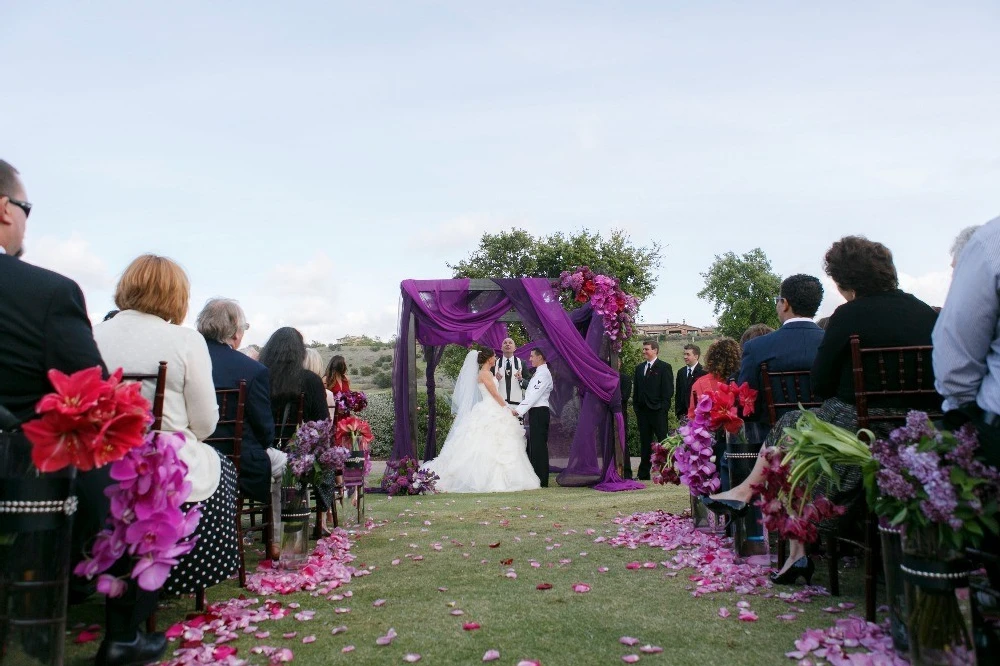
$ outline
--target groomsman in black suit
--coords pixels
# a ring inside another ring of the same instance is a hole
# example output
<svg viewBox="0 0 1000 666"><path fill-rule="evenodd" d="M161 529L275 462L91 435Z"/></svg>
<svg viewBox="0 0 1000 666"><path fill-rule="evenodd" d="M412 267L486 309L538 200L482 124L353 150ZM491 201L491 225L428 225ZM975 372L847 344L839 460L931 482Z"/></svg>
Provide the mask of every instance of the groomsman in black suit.
<svg viewBox="0 0 1000 666"><path fill-rule="evenodd" d="M17 170L7 162L0 160L0 409L0 455L5 454L4 448L16 442L24 442L19 424L35 417L34 406L41 397L54 390L47 376L48 369L56 369L68 374L96 366L105 367L93 337L82 291L73 280L53 272L21 261L27 219L32 208ZM158 593L139 590L133 582L122 598L106 600L105 636L96 658L97 666L157 662L167 648L163 633L143 634L137 631L149 614L155 611ZM77 474L75 489L79 504L73 519L73 557L81 556L85 545L103 527L109 512L109 501L102 491L111 483L108 466ZM37 563L18 556L19 538L15 535L14 545L7 547L7 577L30 576ZM24 644L28 653L47 661L48 646ZM109 571L113 575L124 575L131 569L130 562L124 558ZM38 523L34 522L26 528L29 533ZM17 521L17 516L6 516L7 521ZM65 529L69 530L70 521L66 518Z"/></svg>
<svg viewBox="0 0 1000 666"><path fill-rule="evenodd" d="M686 418L689 408L691 389L696 380L707 373L699 361L700 357L700 348L694 344L686 344L683 349L683 357L686 365L677 372L676 381L676 390L674 395L675 407L675 413L678 419Z"/></svg>
<svg viewBox="0 0 1000 666"><path fill-rule="evenodd" d="M638 476L639 480L650 480L651 462L650 464L652 442L664 439L667 433L667 412L674 389L672 367L658 358L658 343L654 338L643 341L643 353L645 360L636 367L633 380L633 404L638 426L641 448Z"/></svg>

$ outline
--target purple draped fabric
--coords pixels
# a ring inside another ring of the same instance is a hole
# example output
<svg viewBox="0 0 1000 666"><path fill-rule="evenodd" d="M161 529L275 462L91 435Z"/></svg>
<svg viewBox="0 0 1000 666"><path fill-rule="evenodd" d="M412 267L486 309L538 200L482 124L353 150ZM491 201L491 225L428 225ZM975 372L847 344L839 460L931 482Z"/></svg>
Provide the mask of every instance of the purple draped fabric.
<svg viewBox="0 0 1000 666"><path fill-rule="evenodd" d="M594 485L597 489L610 491L643 488L641 483L622 480L616 473L614 462L614 438L612 428L618 428L624 443L619 374L607 365L608 346L600 316L595 316L588 305L568 315L546 278L496 279L501 292L480 292L470 297L468 280L404 281L401 286L403 300L393 373L396 423L393 459L414 455L409 410L409 318L414 314L416 341L436 348L426 351L429 401L433 398L433 369L440 357L439 346L450 343L468 345L476 341L498 350L507 328L496 321L512 307L519 313L532 342L516 351L522 359L533 346L543 350L555 384L550 400L552 414L549 439L550 458L568 457L569 462L558 478L560 485ZM433 451L434 423L431 415L425 457Z"/></svg>

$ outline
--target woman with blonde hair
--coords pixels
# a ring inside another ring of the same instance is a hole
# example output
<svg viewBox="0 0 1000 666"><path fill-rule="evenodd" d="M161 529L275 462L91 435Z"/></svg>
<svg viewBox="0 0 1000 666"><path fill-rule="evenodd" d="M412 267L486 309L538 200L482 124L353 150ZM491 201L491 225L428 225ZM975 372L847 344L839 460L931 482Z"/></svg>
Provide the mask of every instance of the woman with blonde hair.
<svg viewBox="0 0 1000 666"><path fill-rule="evenodd" d="M160 361L168 362L163 406L162 431L182 434L185 442L178 454L188 468L185 480L192 486L185 509L194 504L201 505L201 518L197 530L198 540L194 549L174 566L163 588L165 594L193 593L227 580L238 567L238 546L234 520L237 480L234 464L202 441L214 432L219 417L210 358L204 337L195 330L180 326L187 314L190 290L188 277L179 265L168 258L147 254L137 258L126 268L117 285L114 299L121 312L94 328L94 337L108 368L122 367L126 374L156 374ZM147 398L153 398L154 382L146 382L142 391Z"/></svg>

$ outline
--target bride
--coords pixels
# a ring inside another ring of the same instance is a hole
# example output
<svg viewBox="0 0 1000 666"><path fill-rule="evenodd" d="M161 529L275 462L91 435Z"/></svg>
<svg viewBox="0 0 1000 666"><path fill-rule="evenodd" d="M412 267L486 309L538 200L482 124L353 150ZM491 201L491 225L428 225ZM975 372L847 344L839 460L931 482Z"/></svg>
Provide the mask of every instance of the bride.
<svg viewBox="0 0 1000 666"><path fill-rule="evenodd" d="M454 492L497 492L536 489L541 486L527 455L524 431L517 418L502 399L496 387L492 370L496 359L492 350L477 351L473 350L467 356L456 383L452 399L452 410L456 416L439 456L424 465L441 477L437 484L438 490Z"/></svg>

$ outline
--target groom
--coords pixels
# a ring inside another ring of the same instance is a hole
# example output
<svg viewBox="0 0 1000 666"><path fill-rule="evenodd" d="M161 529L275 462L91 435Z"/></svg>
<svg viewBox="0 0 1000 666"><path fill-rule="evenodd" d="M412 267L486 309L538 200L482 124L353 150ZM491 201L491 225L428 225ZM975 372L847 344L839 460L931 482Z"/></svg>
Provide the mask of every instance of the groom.
<svg viewBox="0 0 1000 666"><path fill-rule="evenodd" d="M517 416L528 415L528 437L527 450L529 459L542 487L548 487L549 466L547 440L550 416L549 405L549 396L553 387L553 381L544 356L540 348L532 348L528 362L535 368L535 373L520 404L510 409Z"/></svg>

